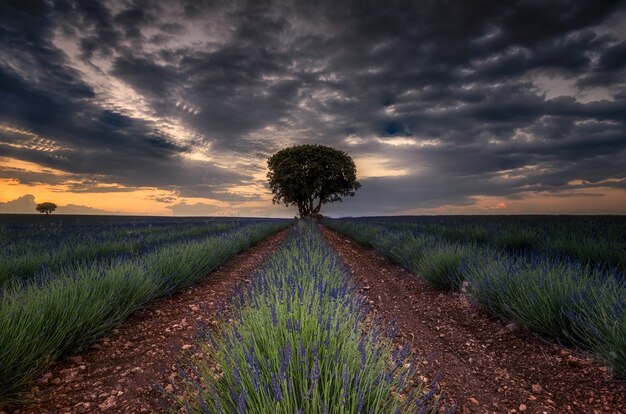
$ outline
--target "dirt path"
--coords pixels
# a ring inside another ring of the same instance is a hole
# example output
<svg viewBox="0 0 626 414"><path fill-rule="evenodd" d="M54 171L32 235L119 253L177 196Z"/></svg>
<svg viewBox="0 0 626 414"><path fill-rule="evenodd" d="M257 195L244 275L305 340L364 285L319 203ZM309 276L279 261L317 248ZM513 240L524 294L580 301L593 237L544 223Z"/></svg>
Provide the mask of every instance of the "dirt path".
<svg viewBox="0 0 626 414"><path fill-rule="evenodd" d="M216 305L225 301L241 283L246 283L263 262L279 246L289 230L283 230L236 256L216 270L205 280L171 297L158 300L132 316L109 338L105 338L96 343L88 350L54 366L53 370L42 379L34 390L36 404L7 409L3 412L19 414L32 413L166 413L168 408L162 400L162 393L154 386L168 387L168 376L175 374L176 355L189 348L195 333L194 319L210 324L215 320Z"/></svg>
<svg viewBox="0 0 626 414"><path fill-rule="evenodd" d="M609 381L606 369L581 356L553 344L549 344L528 333L508 330L506 325L474 307L462 295L442 293L431 288L422 280L404 269L389 262L375 252L363 248L334 232L322 227L323 234L338 253L361 286L361 291L387 321L395 320L402 336L412 342L414 350L420 355L432 355L435 370L441 374L441 383L449 399L458 403L459 413L575 413L579 414L626 413L626 382Z"/></svg>

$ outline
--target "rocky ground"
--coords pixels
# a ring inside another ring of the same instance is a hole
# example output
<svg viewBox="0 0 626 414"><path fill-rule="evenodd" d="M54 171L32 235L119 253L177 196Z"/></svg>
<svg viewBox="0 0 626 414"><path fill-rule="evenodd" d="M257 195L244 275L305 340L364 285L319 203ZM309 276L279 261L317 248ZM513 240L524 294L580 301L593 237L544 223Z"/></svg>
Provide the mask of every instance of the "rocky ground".
<svg viewBox="0 0 626 414"><path fill-rule="evenodd" d="M394 321L399 329L398 342L409 341L415 353L424 357L438 375L447 402L457 404L459 413L590 413L626 413L626 383L612 380L606 368L595 363L590 357L546 341L487 314L474 306L464 295L442 293L431 288L419 278L375 253L323 227L323 234L342 259L376 312L388 321ZM288 232L283 231L236 256L200 283L178 294L159 300L132 316L110 336L95 343L88 349L57 364L37 382L31 393L32 404L0 408L0 414L53 413L166 413L170 408L162 390L169 390L176 375L177 358L193 351L195 323L200 321L209 325L216 323L218 304L223 304L239 286L248 282L267 257L277 248Z"/></svg>
<svg viewBox="0 0 626 414"><path fill-rule="evenodd" d="M323 233L332 247L336 250L361 287L361 291L385 320L397 323L402 339L410 342L414 351L432 362L434 370L442 377L440 383L449 401L457 404L459 413L577 413L581 414L626 413L626 382L612 381L606 368L595 363L590 357L546 341L495 318L476 308L464 295L443 293L432 288L419 278L402 268L391 263L376 253L360 246L335 232L322 228Z"/></svg>
<svg viewBox="0 0 626 414"><path fill-rule="evenodd" d="M167 413L169 409L164 390L170 389L177 371L177 358L181 355L192 351L197 322L210 325L215 322L217 310L241 284L247 283L264 261L279 245L287 234L285 230L270 237L248 250L237 255L212 273L203 281L173 296L155 301L146 308L137 312L108 337L96 342L87 350L55 365L53 369L39 380L31 392L34 403L20 406L0 408L0 413L28 414L33 413Z"/></svg>

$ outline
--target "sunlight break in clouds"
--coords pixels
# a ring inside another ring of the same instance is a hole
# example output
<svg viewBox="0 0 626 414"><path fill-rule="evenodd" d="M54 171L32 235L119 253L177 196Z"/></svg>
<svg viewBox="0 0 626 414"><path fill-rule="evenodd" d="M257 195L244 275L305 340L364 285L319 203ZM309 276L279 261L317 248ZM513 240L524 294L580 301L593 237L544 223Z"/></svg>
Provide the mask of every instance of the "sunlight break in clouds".
<svg viewBox="0 0 626 414"><path fill-rule="evenodd" d="M322 144L346 151L355 159L362 188L355 198L327 208L327 214L480 213L544 213L626 212L626 58L626 10L622 1L494 2L477 14L473 2L274 2L115 1L8 1L0 3L0 158L0 204L19 199L26 206L33 198L127 214L293 215L293 211L272 204L266 181L266 158L286 145Z"/></svg>

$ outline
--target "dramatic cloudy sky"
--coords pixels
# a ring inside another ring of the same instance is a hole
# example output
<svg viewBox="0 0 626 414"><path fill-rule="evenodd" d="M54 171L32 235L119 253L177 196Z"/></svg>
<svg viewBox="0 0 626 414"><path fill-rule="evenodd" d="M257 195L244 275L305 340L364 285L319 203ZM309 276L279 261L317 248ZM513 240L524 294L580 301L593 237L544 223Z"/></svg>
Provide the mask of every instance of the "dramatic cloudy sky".
<svg viewBox="0 0 626 414"><path fill-rule="evenodd" d="M0 212L33 211L35 202L54 201L66 212L111 212L137 214L216 215L293 215L294 211L273 205L265 181L267 157L284 146L319 142L346 151L355 159L362 188L355 198L325 210L336 215L427 213L626 213L626 7L623 2L587 1L327 1L282 2L223 0L70 1L4 0L0 2Z"/></svg>

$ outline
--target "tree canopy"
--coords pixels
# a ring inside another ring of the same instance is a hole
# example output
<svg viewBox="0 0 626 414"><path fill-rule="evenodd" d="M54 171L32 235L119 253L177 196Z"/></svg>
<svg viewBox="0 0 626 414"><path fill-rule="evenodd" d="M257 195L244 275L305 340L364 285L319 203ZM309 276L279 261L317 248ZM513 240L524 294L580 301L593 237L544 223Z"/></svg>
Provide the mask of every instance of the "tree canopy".
<svg viewBox="0 0 626 414"><path fill-rule="evenodd" d="M49 214L54 211L56 210L57 206L56 204L49 202L46 202L39 204L36 206L36 210L41 213Z"/></svg>
<svg viewBox="0 0 626 414"><path fill-rule="evenodd" d="M297 206L301 217L318 216L322 204L337 202L341 202L343 197L352 197L361 186L356 179L356 167L351 157L344 152L323 145L299 145L280 150L268 159L268 165L269 171L267 175L271 191L274 195L273 204L283 203L287 206L293 205Z"/></svg>

